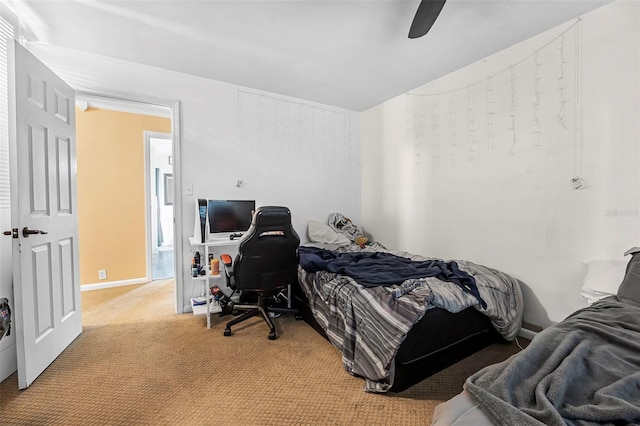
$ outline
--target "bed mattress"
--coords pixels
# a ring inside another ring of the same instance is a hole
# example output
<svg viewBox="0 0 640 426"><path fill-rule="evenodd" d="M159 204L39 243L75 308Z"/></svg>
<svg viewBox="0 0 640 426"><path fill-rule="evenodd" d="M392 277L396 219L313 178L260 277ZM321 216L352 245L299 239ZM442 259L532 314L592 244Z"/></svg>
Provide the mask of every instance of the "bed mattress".
<svg viewBox="0 0 640 426"><path fill-rule="evenodd" d="M451 313L443 309L434 307L428 310L421 319L412 327L397 353L393 362L393 384L389 391L394 392L401 392L430 376L444 369L494 343L503 340L493 327L489 318L482 314L472 307L466 309L458 313ZM294 292L296 304L300 309L303 319L328 341L327 334L314 317L307 298L298 286Z"/></svg>
<svg viewBox="0 0 640 426"><path fill-rule="evenodd" d="M316 248L300 248L300 266L298 273L300 289L312 314L307 316L308 322L313 318L329 341L341 351L344 368L348 373L365 379L364 391L373 392L399 391L473 353L496 340L494 330L507 340L512 340L519 331L523 308L522 294L517 280L505 273L464 260L444 261L403 252L393 252L374 242L363 247L349 246L329 251ZM424 374L405 382L403 371L424 370ZM467 289L466 280L471 277L474 288ZM382 277L385 284L370 284Z"/></svg>

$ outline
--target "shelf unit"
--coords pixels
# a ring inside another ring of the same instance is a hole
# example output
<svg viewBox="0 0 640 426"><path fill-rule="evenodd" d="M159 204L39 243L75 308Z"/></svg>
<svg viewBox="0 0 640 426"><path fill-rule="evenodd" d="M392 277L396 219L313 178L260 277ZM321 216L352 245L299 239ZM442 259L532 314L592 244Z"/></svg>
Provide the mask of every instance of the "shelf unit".
<svg viewBox="0 0 640 426"><path fill-rule="evenodd" d="M190 237L189 240L191 247L200 252L206 274L191 278L193 282L201 286L202 290L200 298L191 298L191 306L194 315L206 315L207 321L207 328L211 328L211 315L222 311L218 303L214 300L209 289L217 284L222 275L223 266L221 264L221 273L215 275L211 275L210 267L208 257L211 252L217 259L222 253L227 253L234 257L237 251L239 239L232 240L228 239L210 240L203 242L196 241L195 237ZM195 304L194 299L199 299L200 302L206 302L201 304Z"/></svg>

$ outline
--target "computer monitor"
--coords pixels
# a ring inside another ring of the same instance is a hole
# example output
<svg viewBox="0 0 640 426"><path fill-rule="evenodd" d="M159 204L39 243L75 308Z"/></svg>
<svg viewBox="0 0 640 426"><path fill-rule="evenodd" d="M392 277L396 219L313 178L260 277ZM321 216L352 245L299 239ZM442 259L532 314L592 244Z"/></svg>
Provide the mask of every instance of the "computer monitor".
<svg viewBox="0 0 640 426"><path fill-rule="evenodd" d="M255 200L208 200L207 206L209 225L209 231L212 238L218 238L223 237L227 234L247 231L250 226L252 219L252 215L255 209Z"/></svg>

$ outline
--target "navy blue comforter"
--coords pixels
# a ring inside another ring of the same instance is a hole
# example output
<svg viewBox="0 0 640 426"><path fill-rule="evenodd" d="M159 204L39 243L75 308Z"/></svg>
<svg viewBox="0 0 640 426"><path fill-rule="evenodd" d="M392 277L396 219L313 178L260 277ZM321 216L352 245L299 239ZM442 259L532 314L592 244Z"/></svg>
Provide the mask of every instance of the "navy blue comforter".
<svg viewBox="0 0 640 426"><path fill-rule="evenodd" d="M349 276L365 287L398 285L409 279L416 279L430 277L434 277L442 281L451 282L476 297L481 306L486 309L487 305L480 295L474 278L464 271L460 270L456 262L445 262L441 260L414 261L410 259L383 252L354 252L339 253L324 249L301 246L299 250L301 268L308 272L326 271Z"/></svg>

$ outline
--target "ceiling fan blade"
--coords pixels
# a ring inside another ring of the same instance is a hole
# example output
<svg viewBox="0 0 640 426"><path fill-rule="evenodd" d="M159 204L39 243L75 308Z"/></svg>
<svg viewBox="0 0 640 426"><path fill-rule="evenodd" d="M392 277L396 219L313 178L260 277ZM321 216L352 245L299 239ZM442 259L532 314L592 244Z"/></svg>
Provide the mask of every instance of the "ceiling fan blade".
<svg viewBox="0 0 640 426"><path fill-rule="evenodd" d="M418 38L424 36L430 30L441 11L446 1L447 0L421 0L410 29L408 37L412 39Z"/></svg>

